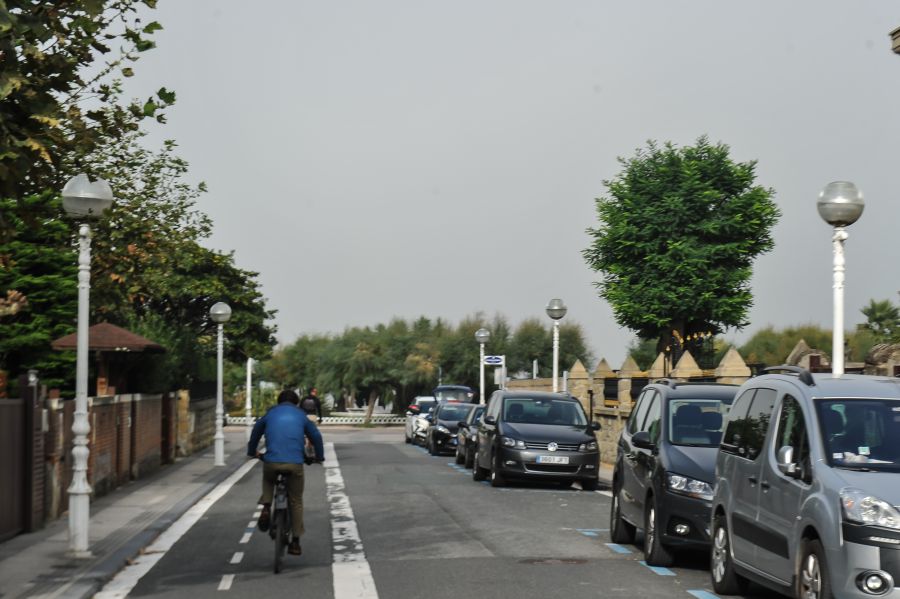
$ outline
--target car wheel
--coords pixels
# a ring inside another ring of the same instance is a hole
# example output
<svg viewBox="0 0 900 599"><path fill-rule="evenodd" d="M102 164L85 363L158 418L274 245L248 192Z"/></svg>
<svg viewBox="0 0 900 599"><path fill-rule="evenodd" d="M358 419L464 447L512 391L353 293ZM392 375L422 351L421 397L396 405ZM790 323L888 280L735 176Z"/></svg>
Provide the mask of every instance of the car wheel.
<svg viewBox="0 0 900 599"><path fill-rule="evenodd" d="M614 485L611 502L610 519L610 538L613 543L621 543L634 544L636 533L636 527L624 520L621 514L619 495L620 491L614 483Z"/></svg>
<svg viewBox="0 0 900 599"><path fill-rule="evenodd" d="M490 473L490 481L492 487L500 487L504 486L506 482L504 476L500 472L500 461L499 456L494 460Z"/></svg>
<svg viewBox="0 0 900 599"><path fill-rule="evenodd" d="M457 465L462 464L463 464L465 460L465 456L460 452L460 447L458 443L456 450L455 458L455 462Z"/></svg>
<svg viewBox="0 0 900 599"><path fill-rule="evenodd" d="M805 539L801 546L801 558L798 570L796 596L805 599L832 599L833 595L831 591L824 550L819 540Z"/></svg>
<svg viewBox="0 0 900 599"><path fill-rule="evenodd" d="M477 448L467 449L466 447L464 455L465 456L464 465L465 468L472 468L474 464L474 457L477 452Z"/></svg>
<svg viewBox="0 0 900 599"><path fill-rule="evenodd" d="M581 486L584 491L596 491L598 487L598 479L582 479L581 482Z"/></svg>
<svg viewBox="0 0 900 599"><path fill-rule="evenodd" d="M439 452L435 442L433 438L431 438L428 443L428 450L430 455L433 456L438 456Z"/></svg>
<svg viewBox="0 0 900 599"><path fill-rule="evenodd" d="M659 525L659 520L654 497L648 499L645 515L645 529L644 552L645 560L648 565L665 567L672 565L674 558L670 549L663 544L662 539L662 532Z"/></svg>
<svg viewBox="0 0 900 599"><path fill-rule="evenodd" d="M410 436L405 432L404 434L405 438L405 443L410 444L412 443L412 440Z"/></svg>
<svg viewBox="0 0 900 599"><path fill-rule="evenodd" d="M482 468L479 464L478 459L476 454L473 461L473 481L484 481L487 477L489 470Z"/></svg>
<svg viewBox="0 0 900 599"><path fill-rule="evenodd" d="M724 515L718 515L713 519L712 546L710 561L710 569L713 589L717 593L727 595L744 594L748 585L748 581L735 572L731 554L730 541L730 536L728 532L726 519Z"/></svg>

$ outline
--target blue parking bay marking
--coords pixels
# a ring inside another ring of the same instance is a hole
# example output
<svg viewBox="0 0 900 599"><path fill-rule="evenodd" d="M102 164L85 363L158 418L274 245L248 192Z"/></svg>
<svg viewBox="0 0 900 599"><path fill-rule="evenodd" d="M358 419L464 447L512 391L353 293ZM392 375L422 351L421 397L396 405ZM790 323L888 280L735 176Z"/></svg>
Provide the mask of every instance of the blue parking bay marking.
<svg viewBox="0 0 900 599"><path fill-rule="evenodd" d="M580 533L585 536L592 537L598 537L600 532L604 532L609 529L575 529Z"/></svg>
<svg viewBox="0 0 900 599"><path fill-rule="evenodd" d="M624 554L629 554L633 552L625 547L621 545L613 543L606 543L605 545L612 550L617 553Z"/></svg>
<svg viewBox="0 0 900 599"><path fill-rule="evenodd" d="M676 574L672 571L667 568L663 567L652 566L648 565L645 561L638 562L643 565L658 575L665 576L675 576Z"/></svg>
<svg viewBox="0 0 900 599"><path fill-rule="evenodd" d="M718 596L710 592L703 590L688 590L687 592L692 595L698 599L720 599Z"/></svg>

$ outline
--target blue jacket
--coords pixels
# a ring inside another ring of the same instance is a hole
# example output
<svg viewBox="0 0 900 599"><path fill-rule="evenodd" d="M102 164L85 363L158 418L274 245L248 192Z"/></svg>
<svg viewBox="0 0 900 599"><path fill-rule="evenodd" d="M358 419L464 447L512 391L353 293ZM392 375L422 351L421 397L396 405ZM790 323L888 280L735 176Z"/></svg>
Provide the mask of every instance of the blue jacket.
<svg viewBox="0 0 900 599"><path fill-rule="evenodd" d="M313 422L308 419L306 413L298 407L288 402L283 402L272 408L261 418L254 425L247 449L248 456L255 456L260 439L264 434L266 438L266 452L263 457L264 462L304 464L304 437L308 437L313 444L317 459L324 460L324 450L322 436Z"/></svg>

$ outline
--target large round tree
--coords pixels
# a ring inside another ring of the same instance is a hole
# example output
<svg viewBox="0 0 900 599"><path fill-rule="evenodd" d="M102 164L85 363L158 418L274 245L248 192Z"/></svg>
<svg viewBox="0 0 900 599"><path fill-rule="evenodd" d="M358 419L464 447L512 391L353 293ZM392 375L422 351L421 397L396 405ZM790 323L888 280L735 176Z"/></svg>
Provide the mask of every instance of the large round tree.
<svg viewBox="0 0 900 599"><path fill-rule="evenodd" d="M703 136L692 146L679 148L670 143L660 146L653 141L629 159L620 158L623 169L614 179L604 182L609 193L595 201L600 226L587 229L594 242L582 252L588 265L603 276L596 284L602 297L610 303L619 324L635 331L642 339L658 339L660 350L673 340L683 347L699 336L745 326L753 297L749 286L754 258L774 247L770 231L781 214L773 200L774 191L755 184L755 162L734 163L725 144L712 144Z"/></svg>

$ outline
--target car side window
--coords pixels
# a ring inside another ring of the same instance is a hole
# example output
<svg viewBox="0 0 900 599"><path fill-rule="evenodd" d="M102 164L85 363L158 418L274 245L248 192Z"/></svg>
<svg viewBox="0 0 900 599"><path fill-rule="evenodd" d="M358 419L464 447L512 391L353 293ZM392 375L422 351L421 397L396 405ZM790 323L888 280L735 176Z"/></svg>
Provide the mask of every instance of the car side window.
<svg viewBox="0 0 900 599"><path fill-rule="evenodd" d="M661 410L662 398L660 392L654 392L645 420L641 428L642 431L648 431L651 442L658 443L660 430Z"/></svg>
<svg viewBox="0 0 900 599"><path fill-rule="evenodd" d="M650 398L653 392L651 389L646 389L638 399L637 403L633 409L629 420L627 429L630 434L633 434L639 430L648 409Z"/></svg>
<svg viewBox="0 0 900 599"><path fill-rule="evenodd" d="M776 456L779 449L786 446L793 448L793 462L800 465L801 473L801 479L808 484L811 480L811 468L809 442L802 408L797 400L789 395L785 395L782 400L778 424L773 451Z"/></svg>
<svg viewBox="0 0 900 599"><path fill-rule="evenodd" d="M500 410L500 406L502 402L502 398L498 395L494 395L491 399L490 403L487 410L486 415L494 418L496 420L499 416Z"/></svg>
<svg viewBox="0 0 900 599"><path fill-rule="evenodd" d="M755 394L744 423L742 439L739 445L739 453L752 460L756 459L761 452L769 426L777 395L776 391L772 389L760 388Z"/></svg>
<svg viewBox="0 0 900 599"><path fill-rule="evenodd" d="M748 389L737 398L729 411L728 422L720 447L721 450L730 453L739 454L738 450L743 436L740 431L744 426L748 411L757 389Z"/></svg>

